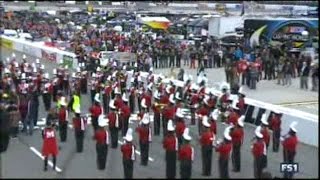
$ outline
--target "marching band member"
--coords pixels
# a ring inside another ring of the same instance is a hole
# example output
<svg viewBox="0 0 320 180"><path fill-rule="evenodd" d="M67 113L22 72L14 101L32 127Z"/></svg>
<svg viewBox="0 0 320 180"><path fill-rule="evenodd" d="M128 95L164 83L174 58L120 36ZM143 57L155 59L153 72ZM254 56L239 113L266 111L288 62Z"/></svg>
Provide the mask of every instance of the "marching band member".
<svg viewBox="0 0 320 180"><path fill-rule="evenodd" d="M196 120L194 119L196 118L195 115L196 110L198 106L200 100L199 96L196 92L198 88L195 84L192 84L191 88L192 90L192 92L190 100L190 105L189 103L191 114L191 125L195 125L196 121L195 123Z"/></svg>
<svg viewBox="0 0 320 180"><path fill-rule="evenodd" d="M178 107L176 114L176 122L175 120L176 127L176 135L178 139L179 148L182 144L183 137L182 136L184 131L186 127L184 119L184 115L182 114L182 110L179 108Z"/></svg>
<svg viewBox="0 0 320 180"><path fill-rule="evenodd" d="M231 150L232 150L232 144L231 142L232 138L230 135L230 131L233 126L230 126L226 128L224 132L224 139L222 143L218 142L216 146L215 145L216 152L218 152L220 153L219 160L219 172L220 178L224 179L228 179L229 177L229 168L228 164Z"/></svg>
<svg viewBox="0 0 320 180"><path fill-rule="evenodd" d="M135 111L134 112L135 108L135 103L136 93L137 89L136 89L134 77L132 77L130 81L131 82L131 86L129 90L129 104L131 112L134 113Z"/></svg>
<svg viewBox="0 0 320 180"><path fill-rule="evenodd" d="M127 94L123 93L122 99L124 103L123 104L120 108L120 117L122 124L122 136L126 136L125 135L128 129L129 125L129 119L131 114L130 109L128 105L128 98L127 100L126 95Z"/></svg>
<svg viewBox="0 0 320 180"><path fill-rule="evenodd" d="M236 104L237 104L237 101L235 100L233 101L232 102L232 106L231 106L232 108L230 113L227 119L226 123L230 125L233 124L235 126L237 124L237 120L238 120L240 116L239 111L239 109Z"/></svg>
<svg viewBox="0 0 320 180"><path fill-rule="evenodd" d="M106 114L109 113L109 104L111 97L112 88L110 80L111 80L111 79L110 75L107 79L108 79L104 88L103 99L103 106Z"/></svg>
<svg viewBox="0 0 320 180"><path fill-rule="evenodd" d="M283 157L284 163L294 163L294 158L295 158L298 141L298 139L296 135L297 131L296 128L297 122L292 122L290 125L290 129L287 135L281 137L280 140L282 141L283 151ZM284 178L293 178L293 173L291 172L286 172L288 173L284 173Z"/></svg>
<svg viewBox="0 0 320 180"><path fill-rule="evenodd" d="M67 104L65 97L64 96L62 100L61 98L61 106L58 111L59 128L60 141L63 142L65 142L67 138L68 117L68 113Z"/></svg>
<svg viewBox="0 0 320 180"><path fill-rule="evenodd" d="M255 138L253 143L251 147L251 149L254 159L254 177L258 179L262 177L261 176L263 168L264 162L263 163L264 159L265 144L263 140L263 136L261 133L261 126L258 126L255 131Z"/></svg>
<svg viewBox="0 0 320 180"><path fill-rule="evenodd" d="M108 112L107 118L109 123L109 130L111 134L111 148L117 148L118 144L118 139L119 123L119 115L117 111L116 113L116 108L114 104L114 100L111 100L109 104L110 110L109 114Z"/></svg>
<svg viewBox="0 0 320 180"><path fill-rule="evenodd" d="M42 92L43 102L45 106L45 110L48 111L51 107L51 102L53 91L53 86L51 82L49 80L49 75L47 72L44 76L43 83L44 81L44 86Z"/></svg>
<svg viewBox="0 0 320 180"><path fill-rule="evenodd" d="M212 149L213 141L215 140L215 136L214 135L210 130L210 124L209 124L207 116L204 116L203 121L202 119L203 130L201 134L200 140L202 156L202 175L205 176L210 176L211 174L212 156Z"/></svg>
<svg viewBox="0 0 320 180"><path fill-rule="evenodd" d="M103 114L103 110L101 105L100 104L101 100L100 102L100 96L99 98L100 94L98 93L97 92L94 98L94 104L90 107L89 111L91 115L92 124L94 129L94 132L98 127L98 119L101 114Z"/></svg>
<svg viewBox="0 0 320 180"><path fill-rule="evenodd" d="M152 104L152 108L154 116L154 135L156 136L160 135L160 127L161 111L161 106L157 105L160 104L160 96L158 91L157 90L154 94L154 98L155 102Z"/></svg>
<svg viewBox="0 0 320 180"><path fill-rule="evenodd" d="M165 160L166 158L166 178L170 179L174 179L176 175L176 163L178 147L178 140L176 136L174 134L175 128L174 128L172 120L170 120L168 121L167 130L168 132L164 138L163 143L163 147L166 151Z"/></svg>
<svg viewBox="0 0 320 180"><path fill-rule="evenodd" d="M132 179L133 177L133 172L135 157L135 152L136 148L134 144L132 142L133 139L132 134L132 130L133 129L129 128L125 137L124 138L125 142L126 143L121 146L121 150L123 158L123 162L124 178L127 179Z"/></svg>
<svg viewBox="0 0 320 180"><path fill-rule="evenodd" d="M239 98L238 99L238 103L237 105L239 109L240 113L240 115L244 115L245 113L245 109L246 111L245 106L246 108L245 103L245 94L243 88L244 87L240 87L238 93Z"/></svg>
<svg viewBox="0 0 320 180"><path fill-rule="evenodd" d="M189 128L186 128L184 131L183 136L184 142L182 146L180 148L178 153L178 157L180 161L180 173L181 179L190 179L192 174L192 163L194 159L194 149L191 145L190 142L192 138L191 137L189 134Z"/></svg>
<svg viewBox="0 0 320 180"><path fill-rule="evenodd" d="M175 104L174 95L175 94L171 94L169 98L169 102L171 102L163 109L162 113L163 119L162 117L163 133L163 138L166 135L167 131L167 123L169 119L174 119L176 110L174 104Z"/></svg>
<svg viewBox="0 0 320 180"><path fill-rule="evenodd" d="M99 170L104 170L106 165L108 151L109 139L109 134L107 130L106 129L107 124L107 120L105 119L103 114L100 114L98 120L98 127L94 134L94 138L96 141L97 162L97 166Z"/></svg>
<svg viewBox="0 0 320 180"><path fill-rule="evenodd" d="M217 133L217 125L216 121L218 120L219 112L218 108L217 110L216 108L210 115L210 131L214 134L216 135Z"/></svg>
<svg viewBox="0 0 320 180"><path fill-rule="evenodd" d="M152 133L151 128L149 124L150 122L150 118L149 114L145 114L143 118L139 123L139 125L136 129L137 134L138 132L139 138L139 142L141 154L141 165L146 166L147 166L148 162L149 154L149 144L152 140Z"/></svg>
<svg viewBox="0 0 320 180"><path fill-rule="evenodd" d="M114 91L115 96L114 103L115 106L118 110L123 104L123 100L122 100L120 88L116 87Z"/></svg>
<svg viewBox="0 0 320 180"><path fill-rule="evenodd" d="M261 118L261 134L263 135L263 139L265 143L266 147L266 151L264 153L264 167L267 167L267 152L270 140L270 136L268 128L268 124L269 125L267 121L267 117L265 113L264 113Z"/></svg>
<svg viewBox="0 0 320 180"><path fill-rule="evenodd" d="M178 92L175 93L176 105L175 104L176 109L181 108L183 108L183 104L182 101L179 90Z"/></svg>
<svg viewBox="0 0 320 180"><path fill-rule="evenodd" d="M244 137L244 128L243 130L245 116L242 115L239 119L238 117L238 122L237 124L230 133L230 135L232 138L232 159L233 171L236 172L240 172L241 168L241 147L243 143Z"/></svg>
<svg viewBox="0 0 320 180"><path fill-rule="evenodd" d="M196 116L200 118L197 119L199 120L198 123L198 132L200 136L201 133L201 129L203 117L207 116L206 117L209 115L209 111L208 107L205 100L205 103L203 103L201 107L197 110L196 111Z"/></svg>
<svg viewBox="0 0 320 180"><path fill-rule="evenodd" d="M145 99L146 101L147 108L147 112L150 112L150 108L152 104L151 105L152 101L152 83L147 86L147 91L142 94L141 95L141 99Z"/></svg>
<svg viewBox="0 0 320 180"><path fill-rule="evenodd" d="M81 114L80 107L77 107L75 110L75 117L73 119L73 126L75 131L76 147L78 153L82 152L83 150L84 133L86 128L87 123L87 119L83 117L81 117L80 112Z"/></svg>
<svg viewBox="0 0 320 180"><path fill-rule="evenodd" d="M272 136L273 142L273 152L278 152L279 150L280 141L281 127L281 116L282 114L278 111L274 110L272 114L272 116L270 122L270 128L273 132L273 138Z"/></svg>
<svg viewBox="0 0 320 180"><path fill-rule="evenodd" d="M53 126L55 125L50 121L47 120L46 123L47 127L43 130L42 131L43 144L42 147L42 154L44 157L44 171L47 171L48 160L48 156L51 155L52 155L53 159L53 169L57 168L56 167L56 159L59 151L58 148L56 137L56 133Z"/></svg>

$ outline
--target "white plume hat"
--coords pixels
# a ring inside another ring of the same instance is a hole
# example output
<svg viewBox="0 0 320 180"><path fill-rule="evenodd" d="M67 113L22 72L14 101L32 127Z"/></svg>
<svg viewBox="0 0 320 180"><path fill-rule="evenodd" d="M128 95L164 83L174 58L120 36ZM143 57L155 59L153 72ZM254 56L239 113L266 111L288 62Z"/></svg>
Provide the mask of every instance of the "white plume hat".
<svg viewBox="0 0 320 180"><path fill-rule="evenodd" d="M208 121L208 116L203 116L202 119L202 125L206 127L210 127L210 123Z"/></svg>
<svg viewBox="0 0 320 180"><path fill-rule="evenodd" d="M186 140L190 141L192 138L189 134L189 128L185 128L184 132L183 133L183 138Z"/></svg>
<svg viewBox="0 0 320 180"><path fill-rule="evenodd" d="M242 128L244 126L244 122L245 116L243 115L239 117L237 121L238 122L238 126L239 124Z"/></svg>
<svg viewBox="0 0 320 180"><path fill-rule="evenodd" d="M173 121L171 120L169 120L167 126L167 130L170 131L174 131L175 129L173 125Z"/></svg>

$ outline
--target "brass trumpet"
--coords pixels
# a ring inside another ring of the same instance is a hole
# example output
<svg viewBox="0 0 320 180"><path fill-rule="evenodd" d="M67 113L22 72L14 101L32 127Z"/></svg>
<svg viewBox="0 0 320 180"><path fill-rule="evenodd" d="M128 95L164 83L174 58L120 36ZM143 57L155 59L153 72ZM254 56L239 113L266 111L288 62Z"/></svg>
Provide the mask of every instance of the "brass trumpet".
<svg viewBox="0 0 320 180"><path fill-rule="evenodd" d="M155 103L156 108L157 107L160 107L162 109L166 107L167 105L168 104L159 103Z"/></svg>

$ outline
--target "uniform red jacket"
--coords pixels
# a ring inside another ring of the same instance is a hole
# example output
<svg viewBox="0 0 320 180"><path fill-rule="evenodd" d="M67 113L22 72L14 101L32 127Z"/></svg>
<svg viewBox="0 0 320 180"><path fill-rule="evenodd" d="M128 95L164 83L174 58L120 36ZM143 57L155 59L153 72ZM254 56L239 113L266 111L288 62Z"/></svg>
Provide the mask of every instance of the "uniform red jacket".
<svg viewBox="0 0 320 180"><path fill-rule="evenodd" d="M145 99L147 107L151 107L151 102L152 98L149 93L146 92L142 94L141 99Z"/></svg>
<svg viewBox="0 0 320 180"><path fill-rule="evenodd" d="M276 116L276 117L271 118L270 125L271 129L274 130L281 130L281 121L280 117Z"/></svg>
<svg viewBox="0 0 320 180"><path fill-rule="evenodd" d="M179 161L180 160L189 160L193 161L194 157L194 151L193 147L189 144L183 144L180 148L178 154Z"/></svg>
<svg viewBox="0 0 320 180"><path fill-rule="evenodd" d="M210 131L215 134L217 133L217 125L215 120L210 120Z"/></svg>
<svg viewBox="0 0 320 180"><path fill-rule="evenodd" d="M167 134L163 141L163 148L167 151L177 151L178 149L178 145L177 136L176 138L173 134L169 134L168 136Z"/></svg>
<svg viewBox="0 0 320 180"><path fill-rule="evenodd" d="M228 160L230 156L230 153L232 148L232 144L230 143L223 143L216 148L216 152L219 152L220 154L220 158L225 159L223 160Z"/></svg>
<svg viewBox="0 0 320 180"><path fill-rule="evenodd" d="M287 138L282 142L282 143L284 150L286 150L290 152L296 152L296 148L297 146L298 140L296 136L291 136Z"/></svg>
<svg viewBox="0 0 320 180"><path fill-rule="evenodd" d="M208 131L207 132L203 132L201 135L200 140L200 144L203 146L211 146L213 141L214 136L212 132Z"/></svg>
<svg viewBox="0 0 320 180"><path fill-rule="evenodd" d="M112 87L110 85L105 87L104 93L106 96L110 96L112 91Z"/></svg>
<svg viewBox="0 0 320 180"><path fill-rule="evenodd" d="M87 124L87 120L85 118L81 117L80 119L76 117L74 117L73 120L73 126L75 130L85 130L86 124Z"/></svg>
<svg viewBox="0 0 320 180"><path fill-rule="evenodd" d="M42 151L42 155L46 157L50 155L57 156L58 154L58 148L56 138L56 133L54 129L48 127L44 129L42 133L43 133L43 142Z"/></svg>
<svg viewBox="0 0 320 180"><path fill-rule="evenodd" d="M100 105L96 105L94 104L89 110L89 111L91 114L93 118L98 118L102 113L102 107Z"/></svg>
<svg viewBox="0 0 320 180"><path fill-rule="evenodd" d="M251 150L254 157L257 158L262 156L264 151L264 141L262 140L256 140L253 145L252 148L252 150Z"/></svg>
<svg viewBox="0 0 320 180"><path fill-rule="evenodd" d="M123 157L124 160L135 160L135 152L134 152L136 148L131 142L130 143L126 143L121 146L121 150Z"/></svg>
<svg viewBox="0 0 320 180"><path fill-rule="evenodd" d="M160 103L163 104L169 104L170 100L169 102L169 97L167 95L163 95L160 99Z"/></svg>
<svg viewBox="0 0 320 180"><path fill-rule="evenodd" d="M148 127L144 127L140 126L136 128L136 132L138 133L140 142L144 143L148 143L150 140L151 142L151 139L150 134L151 136L150 128Z"/></svg>
<svg viewBox="0 0 320 180"><path fill-rule="evenodd" d="M210 98L208 101L208 107L212 109L213 108L215 107L216 102L214 98Z"/></svg>
<svg viewBox="0 0 320 180"><path fill-rule="evenodd" d="M176 123L176 128L175 129L177 137L181 137L182 136L184 131L186 127L185 123L183 122L185 121L178 120Z"/></svg>
<svg viewBox="0 0 320 180"><path fill-rule="evenodd" d="M176 110L174 106L170 106L166 107L163 111L163 117L167 119L167 120L171 119L172 121L174 119Z"/></svg>
<svg viewBox="0 0 320 180"><path fill-rule="evenodd" d="M59 110L58 116L59 120L59 122L65 122L67 119L68 111L67 113L67 108L63 107L62 106Z"/></svg>
<svg viewBox="0 0 320 180"><path fill-rule="evenodd" d="M195 112L198 114L204 116L208 116L209 112L209 109L206 107L203 106Z"/></svg>
<svg viewBox="0 0 320 180"><path fill-rule="evenodd" d="M262 128L261 133L263 135L263 139L266 145L269 145L270 140L270 136L269 132L267 128Z"/></svg>
<svg viewBox="0 0 320 180"><path fill-rule="evenodd" d="M227 103L228 101L228 95L227 94L223 94L220 99L221 103Z"/></svg>
<svg viewBox="0 0 320 180"><path fill-rule="evenodd" d="M131 114L130 107L128 105L124 104L125 105L121 106L120 111L121 109L121 116L125 118L129 118Z"/></svg>
<svg viewBox="0 0 320 180"><path fill-rule="evenodd" d="M122 107L124 104L124 103L121 97L118 96L115 100L114 102L114 106L118 109Z"/></svg>
<svg viewBox="0 0 320 180"><path fill-rule="evenodd" d="M227 120L227 124L231 124L232 122L233 125L237 125L237 123L239 116L236 112L232 111L229 116Z"/></svg>
<svg viewBox="0 0 320 180"><path fill-rule="evenodd" d="M230 134L230 135L232 138L232 143L235 144L243 144L244 134L243 128L235 128Z"/></svg>
<svg viewBox="0 0 320 180"><path fill-rule="evenodd" d="M107 116L107 117L109 120L109 128L113 128L116 127L116 116L117 116L115 112L109 112ZM120 121L119 123L120 120L118 118L118 122L120 125Z"/></svg>
<svg viewBox="0 0 320 180"><path fill-rule="evenodd" d="M195 105L195 104L199 103L200 99L199 100L199 95L195 94L194 93L191 97L190 102L191 100L191 105Z"/></svg>
<svg viewBox="0 0 320 180"><path fill-rule="evenodd" d="M96 140L97 144L107 144L107 145L109 144L109 140L108 133L106 130L102 129L99 129L95 131L94 138Z"/></svg>

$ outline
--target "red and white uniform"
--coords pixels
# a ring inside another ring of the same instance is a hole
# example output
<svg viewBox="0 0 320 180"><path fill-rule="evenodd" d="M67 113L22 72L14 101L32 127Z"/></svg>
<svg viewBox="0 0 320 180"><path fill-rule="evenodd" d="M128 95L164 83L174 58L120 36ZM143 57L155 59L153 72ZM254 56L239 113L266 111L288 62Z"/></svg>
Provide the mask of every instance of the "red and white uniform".
<svg viewBox="0 0 320 180"><path fill-rule="evenodd" d="M42 155L46 157L50 155L57 156L58 154L58 147L56 139L56 133L54 129L50 127L43 129L43 142L42 151Z"/></svg>

